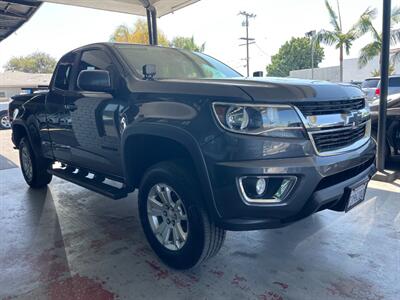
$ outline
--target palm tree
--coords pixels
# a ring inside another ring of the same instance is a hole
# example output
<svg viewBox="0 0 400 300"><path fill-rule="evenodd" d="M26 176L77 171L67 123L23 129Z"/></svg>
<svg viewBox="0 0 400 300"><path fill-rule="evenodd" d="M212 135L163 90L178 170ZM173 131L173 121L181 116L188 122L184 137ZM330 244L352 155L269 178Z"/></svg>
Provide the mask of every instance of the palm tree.
<svg viewBox="0 0 400 300"><path fill-rule="evenodd" d="M330 4L328 0L325 0L325 4L329 14L330 20L331 25L333 26L333 30L321 30L317 35L317 41L325 44L330 46L335 45L336 49L339 49L340 53L340 81L343 81L343 68L344 50L348 56L354 41L367 32L362 28L362 24L364 24L364 20L372 17L376 14L376 10L368 8L360 17L358 21L351 27L349 31L345 32L344 33L340 11L339 1L337 0L338 10L338 15L335 11Z"/></svg>
<svg viewBox="0 0 400 300"><path fill-rule="evenodd" d="M377 31L372 22L375 16L370 16L369 18L365 18L361 24L360 29L364 32L370 32L374 40L362 48L360 52L360 56L358 62L360 68L364 67L370 61L377 56L381 55L382 41L382 34ZM400 23L400 7L393 7L391 14L391 26ZM393 46L400 41L400 30L391 30L391 45ZM392 52L392 65L399 61L400 61L400 50L395 48Z"/></svg>

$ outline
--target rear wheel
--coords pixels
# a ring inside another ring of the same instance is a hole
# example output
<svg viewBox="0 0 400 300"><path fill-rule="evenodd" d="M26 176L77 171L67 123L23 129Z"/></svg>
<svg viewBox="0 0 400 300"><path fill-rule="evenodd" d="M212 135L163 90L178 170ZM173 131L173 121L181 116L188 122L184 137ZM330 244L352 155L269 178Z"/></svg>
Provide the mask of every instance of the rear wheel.
<svg viewBox="0 0 400 300"><path fill-rule="evenodd" d="M196 266L219 251L225 239L225 231L215 226L206 213L203 204L203 199L198 184L186 164L174 162L162 162L150 168L143 178L139 191L139 210L141 222L146 236L152 248L165 264L175 269L188 269Z"/></svg>
<svg viewBox="0 0 400 300"><path fill-rule="evenodd" d="M50 166L50 162L43 158L37 157L33 151L28 139L25 137L21 139L19 146L19 154L21 169L25 180L30 187L35 188L42 188L46 186L52 180L52 175L47 172Z"/></svg>

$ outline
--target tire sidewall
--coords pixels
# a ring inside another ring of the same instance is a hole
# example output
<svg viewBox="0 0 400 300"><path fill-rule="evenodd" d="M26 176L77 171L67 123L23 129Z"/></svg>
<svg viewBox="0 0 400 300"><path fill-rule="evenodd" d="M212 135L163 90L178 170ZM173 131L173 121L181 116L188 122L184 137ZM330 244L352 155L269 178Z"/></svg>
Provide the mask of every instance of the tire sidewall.
<svg viewBox="0 0 400 300"><path fill-rule="evenodd" d="M20 148L19 155L20 163L23 176L25 180L29 185L33 185L35 180L36 174L36 163L34 155L28 140L26 138L22 138L22 139L19 145L19 150ZM30 156L32 167L32 178L30 179L26 176L25 171L23 167L22 160L22 149L25 148L27 149Z"/></svg>
<svg viewBox="0 0 400 300"><path fill-rule="evenodd" d="M143 178L139 191L139 212L142 226L145 234L152 248L161 259L165 263L171 267L177 269L185 269L193 267L199 260L203 252L205 241L204 221L198 209L202 209L199 202L200 194L197 187L194 187L191 181L185 176L178 176L160 165L160 167L152 168ZM188 218L189 228L188 237L185 244L180 250L174 251L167 249L158 241L151 228L147 214L147 198L151 188L158 183L163 183L171 186L180 197L185 206ZM188 172L187 176L191 176Z"/></svg>

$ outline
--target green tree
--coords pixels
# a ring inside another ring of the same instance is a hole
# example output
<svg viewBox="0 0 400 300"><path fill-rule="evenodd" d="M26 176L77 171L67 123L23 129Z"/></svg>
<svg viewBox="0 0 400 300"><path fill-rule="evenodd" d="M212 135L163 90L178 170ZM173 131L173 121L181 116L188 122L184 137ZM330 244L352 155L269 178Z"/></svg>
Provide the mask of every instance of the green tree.
<svg viewBox="0 0 400 300"><path fill-rule="evenodd" d="M140 44L149 44L149 38L147 22L142 19L138 19L132 29L125 25L118 26L111 36L110 39L111 42L118 42ZM169 42L165 34L158 28L158 44L164 46L169 46Z"/></svg>
<svg viewBox="0 0 400 300"><path fill-rule="evenodd" d="M189 38L190 37L186 37L176 36L172 41L171 46L177 48L184 49L192 51L200 52L204 52L205 48L205 43L204 43L201 45L197 45L194 40L194 38L193 36Z"/></svg>
<svg viewBox="0 0 400 300"><path fill-rule="evenodd" d="M318 41L330 46L334 45L336 49L339 49L340 71L340 81L343 81L343 70L344 50L348 56L353 43L353 42L359 38L366 33L363 27L364 20L367 19L376 14L376 10L368 8L360 17L358 21L346 32L343 29L339 3L338 1L338 8L337 12L333 9L328 0L325 0L325 4L329 14L330 22L333 27L333 30L321 30L317 35Z"/></svg>
<svg viewBox="0 0 400 300"><path fill-rule="evenodd" d="M54 71L57 61L52 57L48 54L41 52L36 52L29 55L25 56L14 57L9 60L3 68L7 71L17 71L29 73L51 73Z"/></svg>
<svg viewBox="0 0 400 300"><path fill-rule="evenodd" d="M271 59L271 64L267 66L267 72L268 76L285 77L289 76L290 71L311 68L312 59L311 61L312 45L313 41L306 37L299 38L293 38L289 41L282 45L277 54L273 55ZM323 60L324 56L324 50L318 43L314 43L314 67L318 67L318 64Z"/></svg>
<svg viewBox="0 0 400 300"><path fill-rule="evenodd" d="M361 68L367 65L369 61L381 54L382 44L382 33L377 30L373 24L373 21L376 15L372 15L362 21L361 31L371 33L373 40L361 49L359 58L358 63L360 68ZM393 7L391 14L391 26L400 23L400 7ZM391 42L392 46L396 45L400 40L400 30L391 30ZM392 65L393 65L400 60L400 50L396 49L392 51Z"/></svg>

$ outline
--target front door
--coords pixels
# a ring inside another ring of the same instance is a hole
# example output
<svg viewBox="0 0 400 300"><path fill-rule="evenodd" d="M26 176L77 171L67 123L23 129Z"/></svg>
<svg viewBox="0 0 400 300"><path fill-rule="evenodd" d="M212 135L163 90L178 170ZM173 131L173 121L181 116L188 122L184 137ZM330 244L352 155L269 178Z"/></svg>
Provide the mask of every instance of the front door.
<svg viewBox="0 0 400 300"><path fill-rule="evenodd" d="M76 74L72 90L67 93L65 99L65 107L69 122L67 125L71 149L71 160L73 164L109 175L122 176L120 145L119 122L120 110L123 104L113 94L102 92L89 92L80 89L77 83L77 79L80 72L84 70L105 70L109 71L113 83L116 75L115 66L107 53L100 49L89 50L83 51L81 57Z"/></svg>

